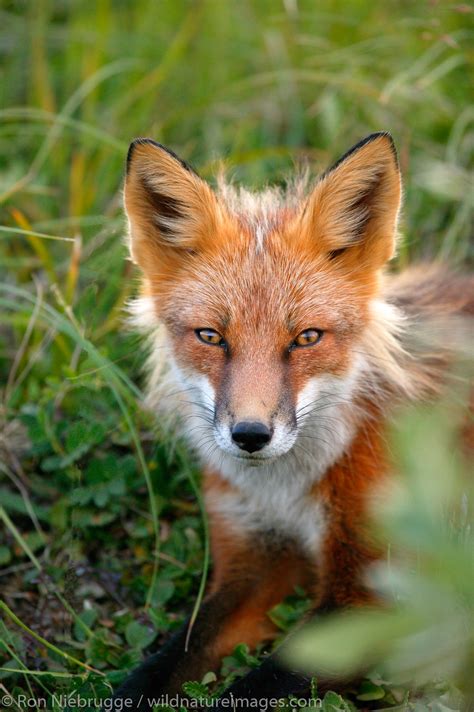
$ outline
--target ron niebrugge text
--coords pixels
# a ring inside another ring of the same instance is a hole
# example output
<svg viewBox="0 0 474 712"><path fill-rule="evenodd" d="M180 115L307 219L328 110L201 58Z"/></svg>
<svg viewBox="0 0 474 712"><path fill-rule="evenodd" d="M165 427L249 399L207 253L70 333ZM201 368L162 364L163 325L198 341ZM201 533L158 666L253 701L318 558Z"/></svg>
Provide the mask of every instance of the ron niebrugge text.
<svg viewBox="0 0 474 712"><path fill-rule="evenodd" d="M144 695L139 701L128 698L118 699L108 698L100 700L68 695L52 695L49 699L28 697L24 695L16 695L4 694L0 699L0 705L4 708L12 708L18 710L41 709L48 710L56 708L63 709L99 710L120 712L127 709L133 710L145 703L152 706L167 706L175 711L181 708L196 709L205 707L210 709L214 708L231 710L240 709L251 709L263 712L274 709L291 707L295 709L302 708L321 708L322 700L318 698L307 699L292 697L289 701L282 699L237 698L232 695L226 699L190 699L176 695L172 696L166 695L145 699Z"/></svg>

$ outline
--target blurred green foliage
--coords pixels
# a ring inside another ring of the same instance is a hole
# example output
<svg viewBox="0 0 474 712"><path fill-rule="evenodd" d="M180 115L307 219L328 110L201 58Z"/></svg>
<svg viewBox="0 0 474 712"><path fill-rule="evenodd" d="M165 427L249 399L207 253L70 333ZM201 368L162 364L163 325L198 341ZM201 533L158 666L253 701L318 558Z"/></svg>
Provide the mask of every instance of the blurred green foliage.
<svg viewBox="0 0 474 712"><path fill-rule="evenodd" d="M444 402L434 410L418 409L405 415L394 434L397 463L404 477L397 477L397 487L391 496L375 497L374 517L380 535L386 543L387 557L369 575L372 585L386 602L386 609L356 611L330 616L306 627L291 639L285 654L292 663L312 672L319 671L336 676L366 671L377 663L378 669L357 699L382 699L394 693L393 687L407 685L424 691L422 698L415 694L411 702L405 692L403 710L440 710L459 709L462 702L458 689L465 692L464 709L469 710L474 702L474 537L473 525L474 484L464 455L460 452L459 437L466 411L457 404ZM392 689L385 688L388 680Z"/></svg>
<svg viewBox="0 0 474 712"><path fill-rule="evenodd" d="M137 278L126 256L121 199L124 160L130 139L145 134L170 146L210 179L221 160L234 178L252 186L281 181L297 165L306 161L316 174L360 138L374 130L391 130L398 145L406 195L400 264L421 256L442 256L457 262L471 259L469 173L474 148L472 86L474 12L467 3L398 0L376 3L348 0L158 0L95 0L0 0L0 494L1 500L0 583L5 603L1 640L5 656L0 682L10 689L49 694L53 690L105 695L137 660L153 638L158 645L179 622L205 580L208 541L196 492L193 464L180 445L159 433L140 408L140 374L143 358L138 339L123 328L124 303L136 290ZM285 629L305 604L293 600L271 614ZM223 677L250 662L241 650ZM336 695L326 705L348 710ZM93 674L70 660L71 656L96 670Z"/></svg>

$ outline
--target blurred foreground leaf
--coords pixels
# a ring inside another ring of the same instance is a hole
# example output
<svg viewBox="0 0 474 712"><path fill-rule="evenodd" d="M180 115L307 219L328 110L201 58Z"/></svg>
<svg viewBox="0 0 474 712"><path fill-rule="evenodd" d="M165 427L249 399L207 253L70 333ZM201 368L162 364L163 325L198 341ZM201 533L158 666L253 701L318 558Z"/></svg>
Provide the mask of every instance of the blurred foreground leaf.
<svg viewBox="0 0 474 712"><path fill-rule="evenodd" d="M474 694L474 533L472 523L474 490L459 439L466 413L464 408L449 401L430 411L419 409L407 413L397 427L393 438L401 471L391 497L384 497L384 504L378 503L376 524L387 545L387 559L368 572L369 582L385 601L384 608L347 611L329 616L308 625L288 641L282 653L291 663L312 674L327 674L338 677L367 672L376 664L383 677L391 682L420 688L437 679L461 688L469 701Z"/></svg>

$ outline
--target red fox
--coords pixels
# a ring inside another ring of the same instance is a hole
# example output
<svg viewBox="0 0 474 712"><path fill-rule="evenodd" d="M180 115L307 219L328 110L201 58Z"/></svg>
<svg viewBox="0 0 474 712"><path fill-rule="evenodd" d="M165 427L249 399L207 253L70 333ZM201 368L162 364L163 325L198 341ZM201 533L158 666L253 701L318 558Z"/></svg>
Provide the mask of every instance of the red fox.
<svg viewBox="0 0 474 712"><path fill-rule="evenodd" d="M395 253L401 197L400 173L394 144L389 133L375 133L360 141L312 185L307 175L284 188L253 193L221 183L215 191L169 149L148 139L136 139L129 149L125 189L131 256L143 272L142 293L133 306L136 322L151 332L150 399L153 408L179 415L179 426L203 462L206 506L211 526L213 578L186 646L187 626L129 677L115 697L133 699L134 709L151 709L147 699L180 692L183 681L200 679L241 641L253 647L275 635L266 612L300 586L310 593L315 613L374 603L374 595L364 582L367 566L383 554L367 535L369 505L374 492L388 475L385 434L392 407L405 399L426 399L438 391L451 354L458 346L461 320L474 315L474 280L438 266L412 268L396 276L386 275L385 266ZM282 666L276 656L268 656L261 666L231 686L216 709L227 709L232 698L282 697L308 689L309 679Z"/></svg>

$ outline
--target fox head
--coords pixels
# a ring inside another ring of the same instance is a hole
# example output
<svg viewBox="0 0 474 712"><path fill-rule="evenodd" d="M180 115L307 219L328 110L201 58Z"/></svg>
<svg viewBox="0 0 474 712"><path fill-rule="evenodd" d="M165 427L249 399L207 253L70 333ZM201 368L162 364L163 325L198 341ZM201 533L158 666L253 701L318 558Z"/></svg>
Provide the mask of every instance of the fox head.
<svg viewBox="0 0 474 712"><path fill-rule="evenodd" d="M129 222L131 256L143 271L143 299L137 304L165 329L169 365L190 419L188 433L207 459L222 468L238 472L251 466L273 466L289 457L311 457L319 468L338 456L351 432L349 412L357 393L370 387L366 374L390 359L394 372L398 367L391 349L395 341L390 324L393 314L380 303L381 272L394 253L401 191L398 164L392 138L386 133L372 134L351 149L309 189L269 189L260 195L224 186L217 193L170 150L146 138L134 141L129 150L125 188L125 207Z"/></svg>

